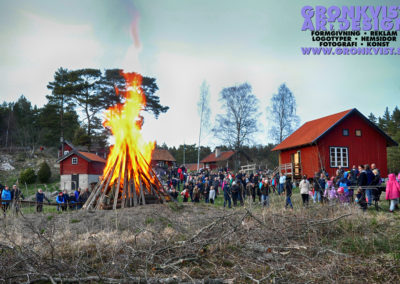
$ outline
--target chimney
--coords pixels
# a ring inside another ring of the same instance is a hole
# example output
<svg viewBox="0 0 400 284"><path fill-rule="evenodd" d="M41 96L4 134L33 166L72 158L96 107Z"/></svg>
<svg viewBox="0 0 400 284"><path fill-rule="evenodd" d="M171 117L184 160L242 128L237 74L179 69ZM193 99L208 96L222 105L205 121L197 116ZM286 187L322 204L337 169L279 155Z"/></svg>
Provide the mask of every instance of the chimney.
<svg viewBox="0 0 400 284"><path fill-rule="evenodd" d="M215 150L215 157L217 158L221 155L221 151L219 147L216 147Z"/></svg>

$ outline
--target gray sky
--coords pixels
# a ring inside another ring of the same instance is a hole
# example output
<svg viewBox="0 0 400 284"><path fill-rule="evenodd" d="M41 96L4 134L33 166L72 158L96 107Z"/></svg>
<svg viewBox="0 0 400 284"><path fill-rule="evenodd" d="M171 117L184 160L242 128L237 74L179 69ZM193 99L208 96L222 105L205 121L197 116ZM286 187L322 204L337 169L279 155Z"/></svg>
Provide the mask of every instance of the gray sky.
<svg viewBox="0 0 400 284"><path fill-rule="evenodd" d="M259 120L261 130L254 142L258 144L265 144L270 141L267 134L268 121L265 109L281 83L285 82L297 99L297 110L302 122L355 107L367 116L371 112L377 115L382 115L386 106L392 110L397 103L400 89L400 56L303 56L299 47L312 45L309 32L301 32L303 21L300 11L304 5L377 5L376 1L330 1L264 0L258 1L184 0L110 1L101 0L37 1L1 0L0 8L0 101L15 101L22 93L34 104L41 106L46 103L47 83L52 81L54 73L61 66L69 69L84 68L123 68L128 71L134 71L157 78L161 103L170 106L170 110L155 120L147 116L144 131L147 138L171 145L197 142L199 125L197 103L201 81L206 80L210 86L213 117L219 110L218 96L223 87L249 82L260 101L259 108L263 113ZM140 47L135 46L131 34L130 26L134 15L139 15L138 28ZM210 136L204 141L212 147L219 143ZM380 1L379 5L398 4L398 1Z"/></svg>

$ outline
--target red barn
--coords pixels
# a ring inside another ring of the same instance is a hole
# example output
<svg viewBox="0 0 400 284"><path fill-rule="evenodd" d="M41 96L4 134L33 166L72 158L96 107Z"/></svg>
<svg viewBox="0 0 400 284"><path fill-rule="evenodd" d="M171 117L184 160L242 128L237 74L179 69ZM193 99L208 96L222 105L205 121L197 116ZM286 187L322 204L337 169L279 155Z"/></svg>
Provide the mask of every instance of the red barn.
<svg viewBox="0 0 400 284"><path fill-rule="evenodd" d="M362 114L355 108L307 122L273 149L273 151L280 151L279 158L280 172L284 172L290 175L294 174L294 178L299 178L304 174L311 177L321 169L325 169L330 176L335 175L339 165L347 171L354 165L375 163L380 170L382 177L387 177L387 152L385 148L399 145L377 126Z"/></svg>
<svg viewBox="0 0 400 284"><path fill-rule="evenodd" d="M79 187L82 189L89 188L91 184L94 184L98 182L99 178L102 174L106 163L106 160L100 157L93 153L79 151L75 149L70 149L67 153L56 161L60 163L60 176L61 180L60 185L61 189L73 190Z"/></svg>

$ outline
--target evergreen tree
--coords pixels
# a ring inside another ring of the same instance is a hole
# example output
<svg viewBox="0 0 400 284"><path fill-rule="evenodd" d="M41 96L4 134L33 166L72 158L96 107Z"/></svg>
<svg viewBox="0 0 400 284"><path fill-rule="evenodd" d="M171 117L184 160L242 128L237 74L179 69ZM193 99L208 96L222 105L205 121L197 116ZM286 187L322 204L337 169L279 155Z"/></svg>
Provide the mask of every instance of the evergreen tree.
<svg viewBox="0 0 400 284"><path fill-rule="evenodd" d="M45 162L43 162L40 166L37 176L39 180L41 183L45 183L48 182L51 176L51 171L49 165Z"/></svg>
<svg viewBox="0 0 400 284"><path fill-rule="evenodd" d="M368 119L372 122L376 124L377 123L377 119L375 115L371 112L368 117Z"/></svg>

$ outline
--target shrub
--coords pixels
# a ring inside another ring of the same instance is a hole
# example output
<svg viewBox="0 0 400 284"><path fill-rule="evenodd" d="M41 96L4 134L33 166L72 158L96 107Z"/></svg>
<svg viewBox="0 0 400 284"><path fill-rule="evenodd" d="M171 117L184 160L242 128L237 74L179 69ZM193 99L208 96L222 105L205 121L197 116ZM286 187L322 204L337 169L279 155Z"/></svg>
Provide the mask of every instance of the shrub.
<svg viewBox="0 0 400 284"><path fill-rule="evenodd" d="M20 175L19 179L22 184L26 184L24 183L30 184L34 183L36 180L36 175L33 169L31 168L27 168L27 169L21 172Z"/></svg>
<svg viewBox="0 0 400 284"><path fill-rule="evenodd" d="M49 165L45 162L43 162L40 166L38 173L38 178L41 183L45 183L48 182L51 176L51 171Z"/></svg>

